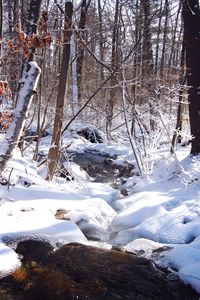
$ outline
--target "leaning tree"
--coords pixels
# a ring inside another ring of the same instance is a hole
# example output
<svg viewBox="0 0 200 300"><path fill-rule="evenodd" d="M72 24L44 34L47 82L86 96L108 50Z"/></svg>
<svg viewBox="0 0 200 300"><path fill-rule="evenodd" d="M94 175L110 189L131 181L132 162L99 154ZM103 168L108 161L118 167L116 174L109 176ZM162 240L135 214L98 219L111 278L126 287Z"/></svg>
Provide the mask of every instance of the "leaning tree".
<svg viewBox="0 0 200 300"><path fill-rule="evenodd" d="M17 104L15 109L13 113L13 120L9 127L5 137L0 146L0 180L2 184L3 182L2 173L12 155L14 149L18 144L23 133L25 122L34 94L36 93L36 89L38 81L40 74L40 69L34 60L33 62L34 57L35 47L31 42L31 47L28 49L27 47L27 55L24 61L21 79L20 79L19 83L19 87L17 97ZM32 35L37 33L37 24L39 17L40 9L42 0L31 0L30 3L29 15L27 33L27 37L28 41L32 40ZM22 32L23 38L25 34Z"/></svg>

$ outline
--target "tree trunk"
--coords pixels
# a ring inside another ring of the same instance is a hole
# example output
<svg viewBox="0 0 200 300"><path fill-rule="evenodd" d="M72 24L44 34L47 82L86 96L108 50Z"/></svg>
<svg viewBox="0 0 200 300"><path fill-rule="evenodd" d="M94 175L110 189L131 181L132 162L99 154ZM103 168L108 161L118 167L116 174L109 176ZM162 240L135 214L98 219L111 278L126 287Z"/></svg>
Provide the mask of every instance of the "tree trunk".
<svg viewBox="0 0 200 300"><path fill-rule="evenodd" d="M165 59L166 53L165 54L166 50L166 44L168 28L168 23L169 7L169 1L167 0L165 0L165 16L164 31L163 35L162 50L161 58L160 69L160 74L162 79L164 76Z"/></svg>
<svg viewBox="0 0 200 300"><path fill-rule="evenodd" d="M115 9L114 25L112 35L112 44L111 63L112 69L118 70L119 66L119 49L118 45L119 41L119 24L120 0L116 0ZM113 75L111 79L110 86L110 94L108 103L106 109L106 129L107 139L110 140L112 139L111 135L111 131L113 115L113 111L115 103L115 100L117 96L116 93L116 87L117 81L116 74Z"/></svg>
<svg viewBox="0 0 200 300"><path fill-rule="evenodd" d="M77 65L76 42L76 37L77 37L75 32L73 32L71 40L71 53L72 59L71 67L72 87L72 106L73 116L74 114L75 116L79 109L78 96L78 90L77 73Z"/></svg>
<svg viewBox="0 0 200 300"><path fill-rule="evenodd" d="M176 43L177 31L179 25L179 21L181 9L181 3L179 3L179 5L176 18L175 24L173 32L172 43L170 51L170 54L168 64L170 70L173 65L173 58L175 55L175 47Z"/></svg>
<svg viewBox="0 0 200 300"><path fill-rule="evenodd" d="M11 0L8 0L7 4L8 2L8 22L9 34L9 38L13 37L12 36L13 25L12 22L13 24L12 19L12 7Z"/></svg>
<svg viewBox="0 0 200 300"><path fill-rule="evenodd" d="M186 74L187 78L188 91L189 113L192 139L192 143L191 154L196 155L200 153L200 33L200 15L199 0L190 0L184 1L182 0L183 6L184 33L184 41L186 49L186 64L187 70Z"/></svg>
<svg viewBox="0 0 200 300"><path fill-rule="evenodd" d="M70 56L70 47L71 47L70 43L72 31L71 29L73 9L73 4L70 2L65 2L65 24L64 39L64 43L62 61L59 81L58 92L56 106L56 111L54 123L54 127L52 140L48 155L48 172L47 179L52 180L56 169L57 163L59 157L60 143L62 129L63 121L63 114L64 102L66 97L67 87L67 79L68 71Z"/></svg>
<svg viewBox="0 0 200 300"><path fill-rule="evenodd" d="M154 98L154 86L155 84L153 78L154 65L153 58L153 49L152 45L151 28L151 7L150 2L151 1L147 0L144 2L143 0L142 4L144 13L144 23L143 42L142 71L142 83L146 91L148 92L149 96L149 100L150 122L150 127L153 132L156 128L156 124L154 120L155 111L154 108L154 102L150 100L152 99L150 98Z"/></svg>
<svg viewBox="0 0 200 300"><path fill-rule="evenodd" d="M0 0L0 41L2 40L3 36L3 0ZM0 60L2 56L2 46L0 42Z"/></svg>
<svg viewBox="0 0 200 300"><path fill-rule="evenodd" d="M103 32L103 17L102 13L101 0L98 0L98 9L99 25L99 37L100 35L99 48L100 60L103 61L104 61L104 49ZM104 80L104 70L102 65L100 65L100 79L102 83Z"/></svg>
<svg viewBox="0 0 200 300"><path fill-rule="evenodd" d="M17 96L18 82L21 76L22 66L23 68L23 63L22 59L19 63L16 64L16 57L15 54L12 58L11 69L11 76L10 78L11 82L11 86L13 101L15 101ZM13 30L12 35L15 39L18 34L19 31L21 31L21 5L20 0L15 0L13 4L13 26Z"/></svg>
<svg viewBox="0 0 200 300"><path fill-rule="evenodd" d="M157 77L158 74L158 68L159 52L160 40L161 28L162 14L163 4L163 0L161 0L159 14L159 18L157 31L156 36L156 44L155 59L155 73Z"/></svg>
<svg viewBox="0 0 200 300"><path fill-rule="evenodd" d="M141 28L141 5L139 5L139 0L136 1L135 10L135 29L134 42L135 40L136 50L134 55L133 64L133 78L139 78L140 73L141 53L141 37L142 33ZM131 132L132 136L135 136L135 126L136 122L135 117L135 111L137 95L137 84L134 84L133 83L131 93L132 91L132 117Z"/></svg>
<svg viewBox="0 0 200 300"><path fill-rule="evenodd" d="M14 3L14 26L15 28L14 27L15 31L17 27L20 32L21 30L21 5L20 0L15 0Z"/></svg>
<svg viewBox="0 0 200 300"><path fill-rule="evenodd" d="M143 45L142 50L143 54L142 61L143 59L142 65L143 67L142 74L144 81L147 85L151 85L151 82L149 82L149 76L152 76L153 74L153 65L154 67L153 58L152 42L151 33L151 10L150 1L148 0L144 1L142 1L142 3L144 14L144 22L143 27L144 25L143 40Z"/></svg>
<svg viewBox="0 0 200 300"><path fill-rule="evenodd" d="M182 119L183 101L183 87L185 83L186 79L184 68L185 58L185 47L184 42L182 46L181 56L181 60L179 80L179 85L180 83L179 90L179 98L177 114L177 120L175 130L173 135L171 149L171 153L173 154L175 153L175 149L177 142L181 142L181 137L180 133L182 128Z"/></svg>
<svg viewBox="0 0 200 300"><path fill-rule="evenodd" d="M85 50L84 52L84 46L81 41L78 43L78 47L77 64L77 75L78 93L78 102L81 103L81 95L82 97L81 88L82 76L83 62ZM81 4L81 10L79 24L79 30L80 30L79 34L83 37L85 36L84 32L86 23L87 13L91 0L85 1L87 0L83 0Z"/></svg>

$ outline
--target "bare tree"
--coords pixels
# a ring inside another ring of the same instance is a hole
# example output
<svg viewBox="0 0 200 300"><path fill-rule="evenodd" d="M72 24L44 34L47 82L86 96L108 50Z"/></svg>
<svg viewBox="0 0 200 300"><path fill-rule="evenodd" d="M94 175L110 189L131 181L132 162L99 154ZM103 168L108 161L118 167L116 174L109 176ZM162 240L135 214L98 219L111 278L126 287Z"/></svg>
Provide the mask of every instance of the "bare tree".
<svg viewBox="0 0 200 300"><path fill-rule="evenodd" d="M120 5L120 0L116 0L115 7L115 12L113 28L112 37L112 44L111 61L111 65L112 69L117 70L119 67L119 25ZM109 98L106 109L106 132L108 140L111 140L111 131L113 115L113 111L115 103L117 87L116 88L117 82L117 75L115 72L114 76L112 76L110 84L110 93Z"/></svg>
<svg viewBox="0 0 200 300"><path fill-rule="evenodd" d="M56 169L57 163L59 157L60 143L63 121L63 111L67 88L67 84L68 70L70 58L70 47L71 47L70 43L72 31L71 27L72 23L73 6L72 2L67 1L65 4L65 21L64 38L64 42L62 58L61 69L60 73L58 90L56 106L56 110L54 124L53 135L52 139L51 146L48 153L48 172L47 179L52 180Z"/></svg>
<svg viewBox="0 0 200 300"><path fill-rule="evenodd" d="M174 154L177 142L181 143L181 139L182 121L183 103L183 97L184 87L186 79L184 67L185 61L185 47L184 42L182 46L181 57L181 62L179 80L180 85L179 90L179 97L177 115L177 119L175 129L172 140L171 151L172 154Z"/></svg>
<svg viewBox="0 0 200 300"><path fill-rule="evenodd" d="M162 49L161 60L160 65L161 77L163 77L163 76L165 61L166 44L168 28L169 9L169 1L167 0L165 0L165 7L164 9L165 13L164 30L163 34Z"/></svg>
<svg viewBox="0 0 200 300"><path fill-rule="evenodd" d="M78 93L78 102L81 102L81 95L82 97L81 88L82 78L83 68L84 52L85 54L84 46L81 40L81 38L79 38L78 46L77 48L78 52L77 59L77 75ZM81 9L79 22L78 24L79 36L83 38L85 37L85 29L87 17L87 14L88 10L91 0L83 0L81 4Z"/></svg>

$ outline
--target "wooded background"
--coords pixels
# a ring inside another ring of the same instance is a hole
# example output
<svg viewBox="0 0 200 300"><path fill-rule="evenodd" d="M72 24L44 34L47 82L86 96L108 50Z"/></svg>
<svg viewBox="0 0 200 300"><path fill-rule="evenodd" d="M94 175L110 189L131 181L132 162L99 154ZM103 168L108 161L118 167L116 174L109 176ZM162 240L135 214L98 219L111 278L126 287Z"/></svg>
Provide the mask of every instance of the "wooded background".
<svg viewBox="0 0 200 300"><path fill-rule="evenodd" d="M117 139L116 129L121 128L127 132L133 147L146 155L149 146L159 147L160 143L168 143L172 141L171 151L173 154L177 142L190 139L188 128L189 123L187 93L188 61L185 54L191 52L187 45L192 42L192 27L184 31L184 25L188 27L187 18L193 18L195 12L194 28L199 22L199 4L197 0L184 1L158 0L104 0L58 1L43 0L41 5L40 14L36 23L37 31L30 31L31 13L35 6L40 7L40 1L0 0L0 13L1 17L0 28L1 45L0 52L1 57L0 80L0 107L2 112L8 110L12 113L17 104L21 76L24 63L35 60L41 69L41 74L38 85L37 92L34 97L26 124L26 129L35 126L36 138L34 160L38 159L40 139L48 129L53 130L52 146L48 156L49 161L50 179L53 175L57 159L62 135L71 125L78 120L87 124L91 124L106 133L108 141L112 139ZM197 155L200 151L200 147L199 143L192 152ZM197 120L200 115L200 111L197 109Z"/></svg>

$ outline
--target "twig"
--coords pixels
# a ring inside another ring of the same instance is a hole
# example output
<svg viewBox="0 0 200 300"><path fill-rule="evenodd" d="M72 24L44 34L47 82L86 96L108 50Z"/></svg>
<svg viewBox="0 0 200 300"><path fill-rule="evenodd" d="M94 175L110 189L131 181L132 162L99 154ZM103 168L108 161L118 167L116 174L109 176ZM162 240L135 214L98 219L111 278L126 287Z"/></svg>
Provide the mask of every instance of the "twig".
<svg viewBox="0 0 200 300"><path fill-rule="evenodd" d="M8 192L11 184L10 181L11 175L13 171L13 168L12 168L9 174L8 181L8 182L7 188Z"/></svg>

